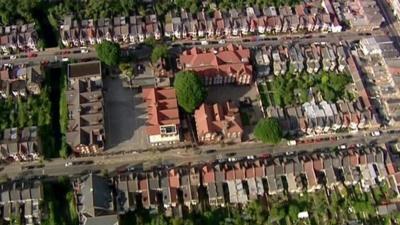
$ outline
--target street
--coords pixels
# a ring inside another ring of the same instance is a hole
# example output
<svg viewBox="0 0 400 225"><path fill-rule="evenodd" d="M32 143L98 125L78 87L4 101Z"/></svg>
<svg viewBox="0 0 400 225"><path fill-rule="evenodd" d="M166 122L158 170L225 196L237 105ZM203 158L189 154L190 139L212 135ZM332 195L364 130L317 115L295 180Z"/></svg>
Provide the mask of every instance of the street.
<svg viewBox="0 0 400 225"><path fill-rule="evenodd" d="M38 162L26 163L15 163L5 166L0 173L0 177L6 177L16 179L21 178L25 179L31 177L46 175L47 176L78 176L85 173L92 172L101 172L106 170L112 174L121 169L123 170L132 165L143 164L146 169L156 165L173 163L176 166L191 164L192 165L210 162L220 158L227 158L226 153L231 153L238 159L251 155L260 156L266 153L276 156L290 152L311 152L320 149L333 148L343 144L348 146L360 143L366 145L371 143L378 144L383 144L388 142L397 140L399 132L393 133L384 132L380 137L373 137L368 134L366 135L362 132L358 132L347 138L342 138L335 141L323 141L315 143L302 144L294 146L289 146L284 142L278 145L269 145L257 143L245 143L238 145L220 147L214 151L207 153L210 147L204 146L201 150L187 149L175 149L163 152L155 151L148 151L140 153L134 153L103 156L97 156L71 159L65 160L60 158L44 161L44 166L40 167ZM79 162L79 165L65 166L69 161ZM32 166L36 165L39 168L23 169L28 165Z"/></svg>

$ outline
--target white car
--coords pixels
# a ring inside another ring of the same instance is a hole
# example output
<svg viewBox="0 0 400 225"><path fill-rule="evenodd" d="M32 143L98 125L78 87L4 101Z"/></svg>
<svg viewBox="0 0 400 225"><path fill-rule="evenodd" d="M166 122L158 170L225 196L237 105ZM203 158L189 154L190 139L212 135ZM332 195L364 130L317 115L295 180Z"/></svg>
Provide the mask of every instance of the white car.
<svg viewBox="0 0 400 225"><path fill-rule="evenodd" d="M81 53L88 53L90 51L86 48L81 48Z"/></svg>
<svg viewBox="0 0 400 225"><path fill-rule="evenodd" d="M237 161L237 159L233 157L229 157L228 160L228 162L233 162Z"/></svg>
<svg viewBox="0 0 400 225"><path fill-rule="evenodd" d="M347 146L344 144L343 144L339 146L339 149L343 150L347 149Z"/></svg>
<svg viewBox="0 0 400 225"><path fill-rule="evenodd" d="M64 62L68 62L69 60L69 58L65 57L64 58L63 57L61 61Z"/></svg>
<svg viewBox="0 0 400 225"><path fill-rule="evenodd" d="M66 162L65 165L65 167L68 167L73 165L73 162Z"/></svg>
<svg viewBox="0 0 400 225"><path fill-rule="evenodd" d="M255 159L254 155L248 155L246 158L249 160L254 160Z"/></svg>
<svg viewBox="0 0 400 225"><path fill-rule="evenodd" d="M10 60L14 60L18 57L15 55L11 55L10 58Z"/></svg>
<svg viewBox="0 0 400 225"><path fill-rule="evenodd" d="M371 136L376 137L377 137L381 135L381 132L379 131L373 131L372 133L371 131Z"/></svg>

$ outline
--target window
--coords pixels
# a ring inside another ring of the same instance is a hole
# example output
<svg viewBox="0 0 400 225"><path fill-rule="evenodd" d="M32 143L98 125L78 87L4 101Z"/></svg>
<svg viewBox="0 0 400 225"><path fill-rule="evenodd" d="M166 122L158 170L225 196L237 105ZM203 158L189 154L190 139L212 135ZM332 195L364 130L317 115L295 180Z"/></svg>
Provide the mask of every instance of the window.
<svg viewBox="0 0 400 225"><path fill-rule="evenodd" d="M161 126L160 129L161 134L172 134L176 133L176 126L174 125L169 125L165 126Z"/></svg>

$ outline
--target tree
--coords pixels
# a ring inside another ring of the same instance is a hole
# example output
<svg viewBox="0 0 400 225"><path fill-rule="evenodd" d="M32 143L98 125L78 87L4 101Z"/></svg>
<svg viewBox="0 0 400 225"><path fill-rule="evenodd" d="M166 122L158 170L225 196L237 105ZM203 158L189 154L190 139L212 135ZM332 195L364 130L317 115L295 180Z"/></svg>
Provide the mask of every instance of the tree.
<svg viewBox="0 0 400 225"><path fill-rule="evenodd" d="M269 143L276 144L280 142L282 138L282 131L279 122L276 118L266 118L268 119L263 119L258 122L254 130L254 134L257 139L262 141L264 143Z"/></svg>
<svg viewBox="0 0 400 225"><path fill-rule="evenodd" d="M206 92L202 82L193 72L189 71L182 71L177 73L175 78L174 85L176 92L179 105L183 108L186 112L191 113L203 102L206 96Z"/></svg>
<svg viewBox="0 0 400 225"><path fill-rule="evenodd" d="M168 54L168 50L167 46L163 45L157 45L153 50L151 55L151 59L152 63L156 63L160 58L166 58Z"/></svg>
<svg viewBox="0 0 400 225"><path fill-rule="evenodd" d="M121 78L125 79L129 82L130 88L132 84L132 80L134 77L134 70L131 64L129 63L122 63L118 65L121 72Z"/></svg>
<svg viewBox="0 0 400 225"><path fill-rule="evenodd" d="M107 65L112 66L117 66L120 60L120 48L119 44L108 41L104 41L100 44L96 45L96 50L98 58Z"/></svg>

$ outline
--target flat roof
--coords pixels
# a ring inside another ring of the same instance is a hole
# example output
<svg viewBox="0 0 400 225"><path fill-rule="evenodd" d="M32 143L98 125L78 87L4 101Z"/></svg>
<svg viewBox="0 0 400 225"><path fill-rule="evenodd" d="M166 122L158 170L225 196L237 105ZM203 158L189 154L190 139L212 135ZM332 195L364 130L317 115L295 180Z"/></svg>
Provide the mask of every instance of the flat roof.
<svg viewBox="0 0 400 225"><path fill-rule="evenodd" d="M72 77L74 78L90 76L101 75L101 66L100 61L91 61L89 62L78 63L70 64L68 66L68 77Z"/></svg>

